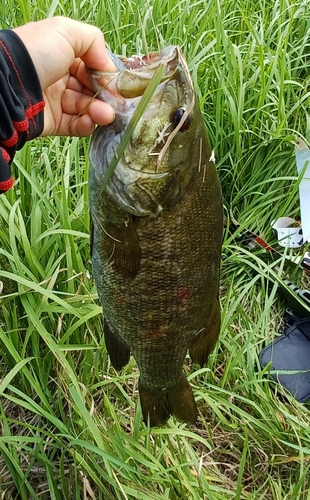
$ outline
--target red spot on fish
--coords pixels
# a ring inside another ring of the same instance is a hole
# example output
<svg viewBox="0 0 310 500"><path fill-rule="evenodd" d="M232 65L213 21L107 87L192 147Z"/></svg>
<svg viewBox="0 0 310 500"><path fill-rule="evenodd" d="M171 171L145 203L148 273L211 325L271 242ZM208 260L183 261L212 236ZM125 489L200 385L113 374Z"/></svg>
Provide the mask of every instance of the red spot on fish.
<svg viewBox="0 0 310 500"><path fill-rule="evenodd" d="M177 299L179 300L183 300L188 298L190 294L190 288L187 288L187 287L179 290L177 294Z"/></svg>
<svg viewBox="0 0 310 500"><path fill-rule="evenodd" d="M147 333L147 338L152 340L165 339L163 338L167 337L168 329L166 325L162 326L157 329L151 330L148 332Z"/></svg>
<svg viewBox="0 0 310 500"><path fill-rule="evenodd" d="M126 302L126 301L125 297L122 296L117 298L118 303L123 304Z"/></svg>

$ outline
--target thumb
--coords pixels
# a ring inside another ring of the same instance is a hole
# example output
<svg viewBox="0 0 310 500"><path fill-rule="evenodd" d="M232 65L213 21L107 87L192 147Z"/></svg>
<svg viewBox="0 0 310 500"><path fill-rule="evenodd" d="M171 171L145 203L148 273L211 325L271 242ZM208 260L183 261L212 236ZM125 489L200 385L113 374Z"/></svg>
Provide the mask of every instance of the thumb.
<svg viewBox="0 0 310 500"><path fill-rule="evenodd" d="M96 27L63 17L55 17L33 23L29 23L23 26L13 29L25 45L33 61L43 90L65 76L76 58L81 58L85 64L100 71L115 71L115 66L109 58L106 50L103 33Z"/></svg>

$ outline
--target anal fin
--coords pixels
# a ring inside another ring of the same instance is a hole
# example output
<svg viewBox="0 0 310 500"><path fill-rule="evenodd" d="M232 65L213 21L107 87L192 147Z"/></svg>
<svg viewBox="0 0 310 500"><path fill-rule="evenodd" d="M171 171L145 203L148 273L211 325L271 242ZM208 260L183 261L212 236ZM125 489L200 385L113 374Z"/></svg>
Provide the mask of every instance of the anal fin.
<svg viewBox="0 0 310 500"><path fill-rule="evenodd" d="M106 320L104 318L104 335L106 347L112 364L115 369L119 371L129 362L130 356L130 349L128 345L121 337L118 333L112 331L109 326Z"/></svg>

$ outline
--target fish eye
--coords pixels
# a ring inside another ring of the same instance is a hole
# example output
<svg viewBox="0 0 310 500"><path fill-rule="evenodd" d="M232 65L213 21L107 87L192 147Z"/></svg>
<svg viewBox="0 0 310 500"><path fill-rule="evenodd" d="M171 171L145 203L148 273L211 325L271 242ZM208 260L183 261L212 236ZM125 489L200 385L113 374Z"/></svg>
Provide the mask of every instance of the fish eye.
<svg viewBox="0 0 310 500"><path fill-rule="evenodd" d="M173 112L171 120L174 127L178 127L177 126L180 122L185 112L185 108L184 107L180 107L175 111ZM190 128L191 120L192 118L190 113L186 118L184 122L179 130L180 132L184 132L188 130Z"/></svg>

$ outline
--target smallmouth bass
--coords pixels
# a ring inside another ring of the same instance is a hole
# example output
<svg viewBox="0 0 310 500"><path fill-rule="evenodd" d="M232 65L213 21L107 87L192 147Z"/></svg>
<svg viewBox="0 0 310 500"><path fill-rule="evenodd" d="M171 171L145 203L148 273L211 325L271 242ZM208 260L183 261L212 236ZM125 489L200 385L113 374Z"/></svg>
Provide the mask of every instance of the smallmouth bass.
<svg viewBox="0 0 310 500"><path fill-rule="evenodd" d="M118 371L127 364L132 353L140 370L139 391L144 421L152 426L165 424L171 414L181 421L192 425L197 419L197 410L192 391L183 370L184 359L188 351L193 362L203 365L214 347L220 331L220 312L218 294L223 221L221 189L205 126L184 57L179 47L171 46L143 57L113 59L118 71L112 74L89 71L94 90L98 92L98 97L115 107L116 117L112 124L97 128L92 137L90 148L89 198L92 224L91 249L94 278L104 313L104 336L111 363ZM148 84L159 64L165 65L165 71L159 84L137 125L128 145L104 191L101 188L106 172L131 118Z"/></svg>

